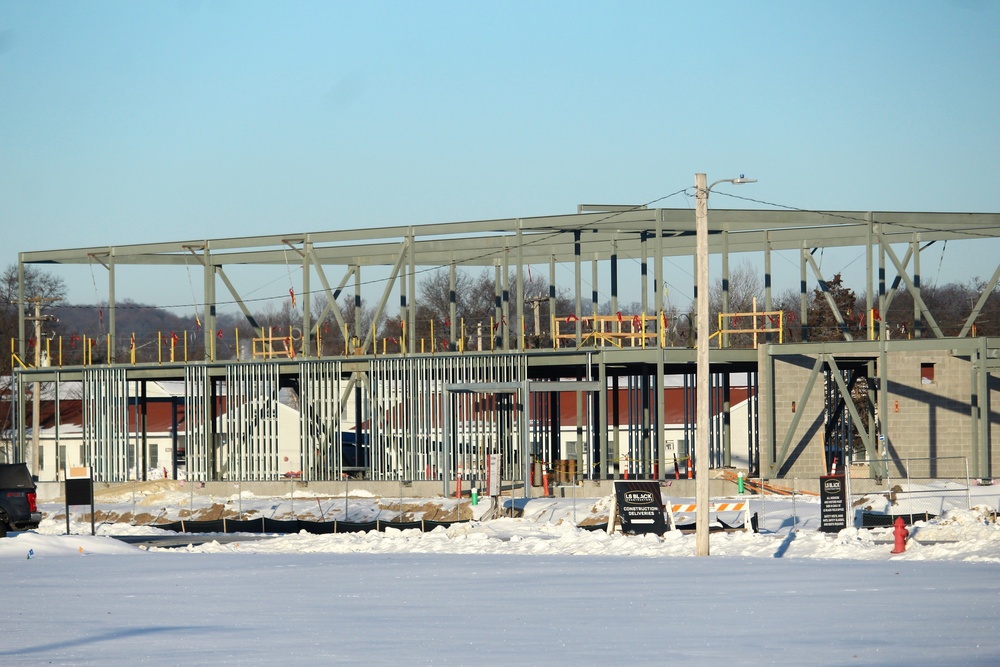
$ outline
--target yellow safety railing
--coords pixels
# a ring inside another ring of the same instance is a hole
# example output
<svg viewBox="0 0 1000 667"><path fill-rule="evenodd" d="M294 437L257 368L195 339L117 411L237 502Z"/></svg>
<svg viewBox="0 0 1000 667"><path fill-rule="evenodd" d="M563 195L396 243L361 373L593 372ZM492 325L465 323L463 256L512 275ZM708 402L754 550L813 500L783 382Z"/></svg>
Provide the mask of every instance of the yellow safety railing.
<svg viewBox="0 0 1000 667"><path fill-rule="evenodd" d="M568 345L576 346L576 329L578 322L581 329L581 345L607 346L639 348L666 346L666 327L658 324L665 319L662 313L658 316L643 313L638 315L619 314L606 316L596 315L577 318L573 316L552 319L553 347L557 348Z"/></svg>
<svg viewBox="0 0 1000 667"><path fill-rule="evenodd" d="M718 337L720 348L725 340L724 336L728 334L748 334L752 336L752 348L757 349L759 342L759 336L777 333L779 343L783 342L784 311L756 311L756 300L754 300L751 312L718 313L718 330L709 337L712 338ZM744 319L749 319L750 327L735 327ZM725 326L730 323L734 326Z"/></svg>

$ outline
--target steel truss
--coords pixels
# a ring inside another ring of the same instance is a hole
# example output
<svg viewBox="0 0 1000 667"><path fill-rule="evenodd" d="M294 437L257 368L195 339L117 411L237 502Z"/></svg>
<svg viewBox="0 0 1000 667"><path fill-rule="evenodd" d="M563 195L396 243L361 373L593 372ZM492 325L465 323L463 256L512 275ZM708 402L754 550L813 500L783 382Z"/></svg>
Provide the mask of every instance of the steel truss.
<svg viewBox="0 0 1000 667"><path fill-rule="evenodd" d="M584 206L579 214L412 226L84 248L20 253L18 356L26 359L25 315L29 296L24 293L23 266L43 263L48 271L65 264L99 265L107 269L109 302L107 315L109 359L118 359L115 292L117 266L172 266L186 272L194 261L203 270L202 315L205 358L216 360L215 314L221 302L217 293L220 286L228 292L222 301L236 304L263 339L264 335L226 269L242 265L288 265L290 255L304 268L295 291L302 297L303 332L296 345L299 356L317 356L318 325L332 318L342 331L347 325L335 303L353 281L356 302L365 284L362 273L374 266L390 271L376 297L376 318L384 315L393 289L399 293L400 317L408 325L403 347L409 353L417 352L416 276L431 266L447 269L452 286L459 267L494 267L497 277L496 337L503 349L525 349L529 328L522 321L528 297L524 294L525 266L546 264L554 287L556 264L573 265L573 285L565 285L576 297L576 344L584 342L580 321L597 307L582 298L587 281L595 295L602 273L611 292L612 309L617 310L619 256L641 259L640 299L643 312L651 316L649 327L661 325L657 314L665 309L665 259L695 255L695 218L692 210ZM778 250L800 250L801 327L806 330L807 272L811 272L822 289L827 282L812 255L817 249L853 246L865 248L867 311L885 312L902 282L915 303L914 335L944 336L920 295L920 253L938 241L976 241L1000 237L1000 214L832 211L818 212L713 209L709 229L709 252L721 256L723 312L729 312L729 256L734 253L763 253L766 311L773 310L771 286L771 252ZM986 299L1000 280L999 264L959 336L967 336ZM457 349L461 334L454 312L454 288L451 297L452 317L443 333L451 350ZM373 353L373 332L360 330L359 322L352 333L362 353ZM311 294L325 296L328 304L320 314L311 312ZM829 304L848 341L853 336L831 298ZM887 263L897 271L892 287L886 291ZM342 279L334 285L327 273L341 269ZM550 312L554 312L555 290L549 290ZM902 260L892 246L907 246Z"/></svg>

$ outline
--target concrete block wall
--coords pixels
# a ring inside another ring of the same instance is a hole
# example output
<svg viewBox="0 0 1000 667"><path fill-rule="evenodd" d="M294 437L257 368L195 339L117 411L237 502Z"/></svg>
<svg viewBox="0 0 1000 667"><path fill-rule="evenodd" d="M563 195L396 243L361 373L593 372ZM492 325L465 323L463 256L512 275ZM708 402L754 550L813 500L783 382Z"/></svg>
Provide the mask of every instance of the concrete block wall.
<svg viewBox="0 0 1000 667"><path fill-rule="evenodd" d="M899 352L889 355L888 403L884 412L889 454L902 457L969 456L972 424L970 413L971 376L969 362L941 352ZM933 382L921 381L921 364L933 364Z"/></svg>
<svg viewBox="0 0 1000 667"><path fill-rule="evenodd" d="M822 442L823 434L823 414L824 408L822 375L817 378L808 398L803 403L803 393L815 362L815 357L804 355L788 355L774 358L774 416L776 439L774 455L780 454L785 436L797 414L800 420L792 437L786 458L791 462L780 469L771 468L771 456L767 458L767 467L762 466L762 474L787 477L816 478L827 472ZM767 441L762 439L762 449ZM765 419L762 415L762 431Z"/></svg>
<svg viewBox="0 0 1000 667"><path fill-rule="evenodd" d="M885 409L890 455L894 453L901 457L941 457L960 456L969 458L970 475L985 477L996 471L1000 459L994 446L990 448L990 471L975 471L972 441L971 394L974 380L968 358L956 357L944 351L920 352L916 350L891 354L889 360L889 403ZM1000 443L1000 422L996 410L1000 403L1000 384L991 376L988 404L990 408L990 443ZM921 377L922 364L933 364L933 380L929 382Z"/></svg>
<svg viewBox="0 0 1000 667"><path fill-rule="evenodd" d="M970 475L982 477L991 476L1000 470L1000 444L990 448L990 470L978 475L973 461L971 408L970 401L973 379L968 358L953 356L948 350L922 351L915 347L888 352L888 397L882 412L890 458L969 457ZM823 447L823 374L817 377L811 393L804 406L801 399L817 356L805 354L774 355L770 362L774 365L775 454L780 453L783 440L797 412L802 413L788 452L789 462L780 470L783 477L808 477L826 474ZM1000 443L1000 380L990 377L990 443ZM771 464L770 458L764 460L764 450L769 439L766 401L761 400L761 439L762 465ZM933 381L924 380L922 364L933 365ZM762 396L767 396L767 373L761 372ZM835 357L863 356L844 353ZM762 355L761 364L769 363L766 356Z"/></svg>

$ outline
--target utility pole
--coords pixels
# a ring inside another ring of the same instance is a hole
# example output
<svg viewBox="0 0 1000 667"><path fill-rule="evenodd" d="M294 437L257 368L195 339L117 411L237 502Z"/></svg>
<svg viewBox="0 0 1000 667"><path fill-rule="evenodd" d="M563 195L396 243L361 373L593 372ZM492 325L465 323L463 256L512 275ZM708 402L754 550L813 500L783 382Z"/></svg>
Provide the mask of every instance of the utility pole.
<svg viewBox="0 0 1000 667"><path fill-rule="evenodd" d="M710 403L709 390L709 298L708 294L709 266L709 253L707 219L709 189L706 185L706 174L696 172L696 263L697 267L696 284L697 288L696 305L696 434L695 438L696 494L696 551L698 556L708 556L710 552L709 529L709 502L710 495L709 472Z"/></svg>
<svg viewBox="0 0 1000 667"><path fill-rule="evenodd" d="M37 478L39 473L40 422L40 402L41 383L36 380L33 384L32 397L32 444L29 465L32 476ZM27 300L34 304L34 316L25 316L25 320L34 321L34 329L35 353L34 366L36 370L41 368L42 322L55 321L54 315L42 315L41 311L43 303L55 301L55 298L32 297Z"/></svg>
<svg viewBox="0 0 1000 667"><path fill-rule="evenodd" d="M741 184L757 182L742 175L734 179L721 179L706 186L707 178L705 173L695 173L696 203L696 275L697 299L696 332L696 423L695 446L696 526L696 552L699 557L710 555L709 521L710 484L709 480L710 460L710 411L709 298L709 285L708 200L712 188L721 183Z"/></svg>

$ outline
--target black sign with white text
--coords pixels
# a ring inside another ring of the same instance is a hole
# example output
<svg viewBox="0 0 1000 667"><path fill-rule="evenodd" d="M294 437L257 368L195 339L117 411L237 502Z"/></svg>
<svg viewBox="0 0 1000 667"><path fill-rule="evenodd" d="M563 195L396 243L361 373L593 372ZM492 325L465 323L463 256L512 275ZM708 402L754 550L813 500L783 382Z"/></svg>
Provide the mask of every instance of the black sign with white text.
<svg viewBox="0 0 1000 667"><path fill-rule="evenodd" d="M620 522L623 533L630 534L654 533L662 536L666 530L662 500L658 481L638 481L616 480L614 484L617 516Z"/></svg>
<svg viewBox="0 0 1000 667"><path fill-rule="evenodd" d="M838 532L847 527L847 521L846 480L844 475L820 476L821 523L820 530L827 532Z"/></svg>

